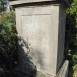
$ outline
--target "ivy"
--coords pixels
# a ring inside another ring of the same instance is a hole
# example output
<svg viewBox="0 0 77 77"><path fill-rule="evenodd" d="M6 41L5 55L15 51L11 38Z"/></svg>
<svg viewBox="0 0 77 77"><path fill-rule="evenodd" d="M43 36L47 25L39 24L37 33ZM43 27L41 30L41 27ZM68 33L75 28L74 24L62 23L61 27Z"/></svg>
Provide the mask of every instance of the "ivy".
<svg viewBox="0 0 77 77"><path fill-rule="evenodd" d="M71 69L76 70L77 68L77 0L73 0L75 1L72 3L70 8L68 9L67 9L66 13L67 11L66 25L66 35L65 48L65 54L66 60L67 58L70 62L70 68L73 68Z"/></svg>
<svg viewBox="0 0 77 77"><path fill-rule="evenodd" d="M9 69L10 70L14 69L15 65L17 65L18 62L17 61L18 57L17 59L17 35L15 23L15 14L12 12L6 13L8 12L1 12L0 15L0 69L6 70L7 70L6 73ZM0 71L1 73L1 70Z"/></svg>

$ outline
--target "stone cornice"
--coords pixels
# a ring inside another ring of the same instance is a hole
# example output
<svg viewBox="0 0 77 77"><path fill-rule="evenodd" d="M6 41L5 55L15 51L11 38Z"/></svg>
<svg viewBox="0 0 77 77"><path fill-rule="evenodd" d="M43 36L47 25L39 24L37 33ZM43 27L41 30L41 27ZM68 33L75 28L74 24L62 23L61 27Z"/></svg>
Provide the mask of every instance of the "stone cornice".
<svg viewBox="0 0 77 77"><path fill-rule="evenodd" d="M11 1L9 4L12 6L23 5L23 4L34 3L47 2L54 3L52 2L57 3L63 3L67 5L68 5L74 0L23 0L25 1L21 0L23 1Z"/></svg>

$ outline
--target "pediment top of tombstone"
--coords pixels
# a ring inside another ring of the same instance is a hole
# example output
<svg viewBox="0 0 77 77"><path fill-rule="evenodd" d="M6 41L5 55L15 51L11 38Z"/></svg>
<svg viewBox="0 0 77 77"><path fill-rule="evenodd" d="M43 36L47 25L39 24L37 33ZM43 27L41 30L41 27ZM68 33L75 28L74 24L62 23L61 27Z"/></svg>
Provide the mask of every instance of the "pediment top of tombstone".
<svg viewBox="0 0 77 77"><path fill-rule="evenodd" d="M42 4L40 3L50 4L54 4L52 3L58 4L62 4L60 3L67 5L65 6L69 6L73 1L74 0L21 0L17 1L11 1L9 4L12 6L19 7L23 5L24 6L26 5L24 4L29 4L33 3L36 4L34 3Z"/></svg>

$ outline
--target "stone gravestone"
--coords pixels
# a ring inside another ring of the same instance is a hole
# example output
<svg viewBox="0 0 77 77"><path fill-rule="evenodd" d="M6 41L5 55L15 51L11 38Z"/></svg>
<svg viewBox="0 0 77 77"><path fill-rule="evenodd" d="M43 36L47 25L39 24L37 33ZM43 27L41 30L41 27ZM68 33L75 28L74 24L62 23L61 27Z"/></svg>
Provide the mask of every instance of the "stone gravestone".
<svg viewBox="0 0 77 77"><path fill-rule="evenodd" d="M18 34L18 44L19 60L20 66L23 67L23 68L28 66L28 70L30 67L30 71L32 67L33 68L31 65L32 65L36 68L37 72L36 77L52 77L56 76L61 77L67 77L68 61L65 61L64 63L64 44L65 32L65 28L66 10L67 5L68 7L69 1L67 0L62 0L64 1L56 0L26 0L24 1L18 1L10 2L10 5L14 6L16 11L16 26Z"/></svg>

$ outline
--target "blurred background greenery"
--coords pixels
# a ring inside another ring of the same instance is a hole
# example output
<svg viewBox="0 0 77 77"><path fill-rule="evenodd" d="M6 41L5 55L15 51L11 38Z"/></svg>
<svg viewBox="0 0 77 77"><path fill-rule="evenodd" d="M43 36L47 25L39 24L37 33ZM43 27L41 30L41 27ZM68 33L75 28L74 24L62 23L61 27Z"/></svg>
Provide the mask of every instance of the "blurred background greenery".
<svg viewBox="0 0 77 77"><path fill-rule="evenodd" d="M13 12L6 12L1 2L0 5L0 77L9 77L7 76L12 77L10 75L10 71L11 71L17 66L18 62L17 47L17 35L16 28L15 17L15 13Z"/></svg>
<svg viewBox="0 0 77 77"><path fill-rule="evenodd" d="M74 71L77 70L77 0L74 0L70 7L70 8L67 9L66 14L67 18L66 19L66 31L65 44L65 59L68 59L70 61L70 65L69 68L70 66L69 71L70 76L68 77L74 77L70 74L73 74Z"/></svg>

